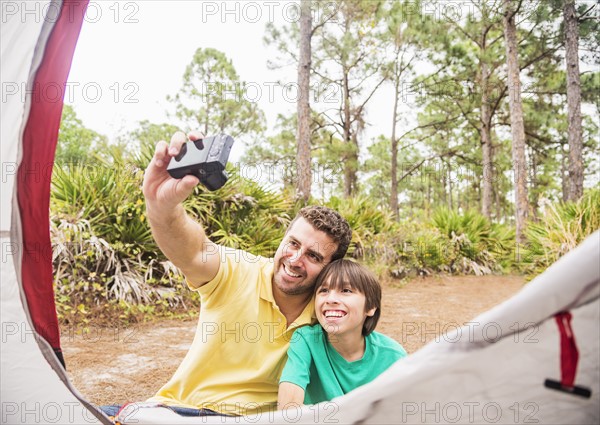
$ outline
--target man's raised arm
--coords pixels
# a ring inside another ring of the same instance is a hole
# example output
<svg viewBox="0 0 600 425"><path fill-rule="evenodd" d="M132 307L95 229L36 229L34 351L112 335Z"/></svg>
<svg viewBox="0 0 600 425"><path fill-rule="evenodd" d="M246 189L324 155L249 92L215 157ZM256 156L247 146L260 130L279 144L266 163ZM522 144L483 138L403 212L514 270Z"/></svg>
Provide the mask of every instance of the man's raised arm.
<svg viewBox="0 0 600 425"><path fill-rule="evenodd" d="M188 175L181 179L173 179L166 170L171 158L179 153L181 146L189 139L183 132L177 132L173 136L169 145L163 140L157 144L154 156L144 173L143 192L146 201L147 215L154 238L162 251L171 262L182 271L191 285L197 287L201 286L214 278L218 271L220 262L217 246L208 239L202 226L187 215L182 203L193 191L199 181L196 177ZM190 133L189 140L197 140L204 136L200 133Z"/></svg>

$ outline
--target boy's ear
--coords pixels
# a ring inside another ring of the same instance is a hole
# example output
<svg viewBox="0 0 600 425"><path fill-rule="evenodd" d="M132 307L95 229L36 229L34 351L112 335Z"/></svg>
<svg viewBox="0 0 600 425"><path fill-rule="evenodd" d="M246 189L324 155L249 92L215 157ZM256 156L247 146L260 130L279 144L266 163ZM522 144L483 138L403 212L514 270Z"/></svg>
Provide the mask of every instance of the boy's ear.
<svg viewBox="0 0 600 425"><path fill-rule="evenodd" d="M370 310L366 312L366 314L367 316L372 317L375 313L377 309L377 307L375 307Z"/></svg>

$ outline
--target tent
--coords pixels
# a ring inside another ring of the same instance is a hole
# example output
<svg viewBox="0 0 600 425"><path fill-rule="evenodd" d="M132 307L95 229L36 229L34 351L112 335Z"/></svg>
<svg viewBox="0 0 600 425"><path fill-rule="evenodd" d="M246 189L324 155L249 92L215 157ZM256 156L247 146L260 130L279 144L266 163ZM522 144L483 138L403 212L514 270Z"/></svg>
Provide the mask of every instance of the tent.
<svg viewBox="0 0 600 425"><path fill-rule="evenodd" d="M64 370L52 283L52 258L49 231L49 201L51 172L62 111L64 90L87 1L6 2L2 1L1 54L2 95L1 128L2 178L0 228L2 244L1 287L1 323L2 327L1 382L2 423L111 423L82 397L71 386Z"/></svg>
<svg viewBox="0 0 600 425"><path fill-rule="evenodd" d="M317 423L598 423L600 419L599 405L600 233L596 233L529 284L513 298L475 319L467 326L445 334L440 343L432 343L398 363L372 383L331 402L296 410L235 419L182 418L163 408L132 405L120 414L121 423ZM67 76L88 1L53 0L34 2L2 2L1 53L2 93L1 127L2 181L0 225L2 247L1 280L1 323L2 327L0 389L2 423L31 423L110 424L109 420L73 388L64 368L52 287L52 260L49 227L50 180Z"/></svg>

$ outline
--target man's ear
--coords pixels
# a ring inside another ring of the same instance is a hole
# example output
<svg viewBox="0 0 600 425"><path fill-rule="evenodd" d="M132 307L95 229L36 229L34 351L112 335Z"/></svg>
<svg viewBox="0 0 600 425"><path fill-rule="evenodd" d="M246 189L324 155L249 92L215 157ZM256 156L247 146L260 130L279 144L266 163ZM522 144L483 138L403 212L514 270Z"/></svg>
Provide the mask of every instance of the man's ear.
<svg viewBox="0 0 600 425"><path fill-rule="evenodd" d="M377 307L375 307L370 310L366 312L366 314L367 316L372 317L375 313L377 309Z"/></svg>

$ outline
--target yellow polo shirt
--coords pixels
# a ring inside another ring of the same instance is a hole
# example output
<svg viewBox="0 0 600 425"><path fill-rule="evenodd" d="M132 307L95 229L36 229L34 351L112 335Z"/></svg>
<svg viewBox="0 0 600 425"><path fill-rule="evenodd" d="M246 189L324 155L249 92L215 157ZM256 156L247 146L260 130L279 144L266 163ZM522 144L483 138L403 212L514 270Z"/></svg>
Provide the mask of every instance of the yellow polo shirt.
<svg viewBox="0 0 600 425"><path fill-rule="evenodd" d="M212 281L197 289L201 297L200 317L195 336L189 351L173 376L150 401L171 405L195 408L205 408L229 415L253 415L276 409L278 382L287 358L287 350L294 330L300 326L315 323L314 302L310 302L293 325L287 327L286 320L274 300L272 290L273 260L253 255L243 251L220 247L221 263L218 273Z"/></svg>

